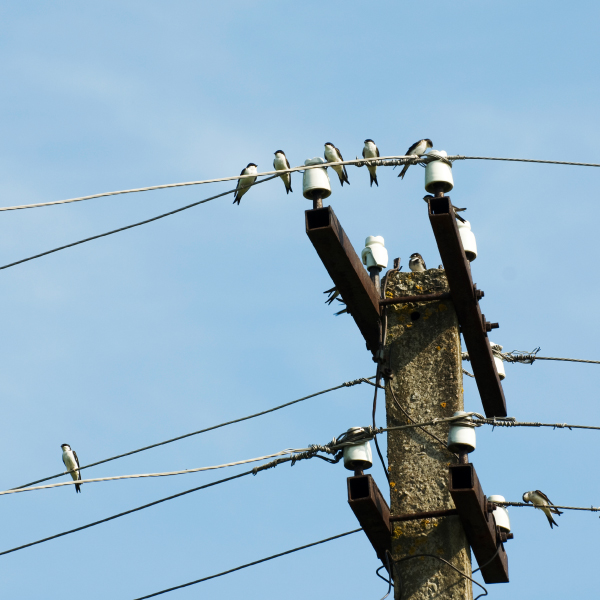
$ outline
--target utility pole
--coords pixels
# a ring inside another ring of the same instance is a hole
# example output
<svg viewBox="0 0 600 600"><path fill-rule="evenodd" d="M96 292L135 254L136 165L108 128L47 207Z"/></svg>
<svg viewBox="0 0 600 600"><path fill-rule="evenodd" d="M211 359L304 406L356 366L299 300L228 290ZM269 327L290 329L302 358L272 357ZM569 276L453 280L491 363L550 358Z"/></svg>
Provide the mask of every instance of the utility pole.
<svg viewBox="0 0 600 600"><path fill-rule="evenodd" d="M438 437L439 442L422 429L414 428L388 433L388 455L390 479L391 515L412 515L411 520L392 521L391 528L396 600L429 600L433 598L468 600L472 599L472 583L435 557L417 557L426 553L444 559L467 575L471 576L470 548L458 515L414 519L415 513L454 509L455 505L449 492L449 465L459 463L458 458L446 448L448 426L434 426L426 429ZM385 352L387 425L390 427L448 417L464 409L463 396L461 348L458 320L452 300L441 300L387 305L387 332ZM437 268L423 272L413 273L387 272L386 297L429 295L450 292L445 272Z"/></svg>

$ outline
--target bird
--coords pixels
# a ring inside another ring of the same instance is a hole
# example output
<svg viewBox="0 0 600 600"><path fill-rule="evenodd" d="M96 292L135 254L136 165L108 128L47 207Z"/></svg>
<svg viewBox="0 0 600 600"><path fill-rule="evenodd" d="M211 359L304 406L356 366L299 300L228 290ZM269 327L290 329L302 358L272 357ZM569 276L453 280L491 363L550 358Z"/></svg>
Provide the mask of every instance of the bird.
<svg viewBox="0 0 600 600"><path fill-rule="evenodd" d="M422 139L410 146L406 153L407 156L419 156L424 155L428 148L433 148L432 140L428 139ZM410 165L406 163L403 168L399 175L400 178L404 178L404 176Z"/></svg>
<svg viewBox="0 0 600 600"><path fill-rule="evenodd" d="M68 471L71 471L70 474L73 480L77 481L81 480L81 475L79 470L78 470L80 466L76 452L72 450L69 444L62 444L61 447L63 451L62 455L62 459L64 464ZM80 484L75 484L76 493L81 493Z"/></svg>
<svg viewBox="0 0 600 600"><path fill-rule="evenodd" d="M344 160L339 149L334 146L333 144L328 142L329 143L325 143L325 147L324 154L327 162L339 162ZM332 168L338 175L341 184L343 187L344 182L349 185L348 177L345 165L338 166L332 166Z"/></svg>
<svg viewBox="0 0 600 600"><path fill-rule="evenodd" d="M452 205L455 215L456 218L462 222L466 222L466 220L460 215L456 213L462 212L467 210L467 208L459 208ZM427 202L435 197L429 194L424 196L423 199L426 203Z"/></svg>
<svg viewBox="0 0 600 600"><path fill-rule="evenodd" d="M379 150L373 140L367 138L364 142L364 147L362 153L363 158L378 158L380 155ZM377 167L367 165L370 175L370 186L374 183L378 186L378 183L376 173Z"/></svg>
<svg viewBox="0 0 600 600"><path fill-rule="evenodd" d="M552 514L560 515L564 513L553 506L553 504L545 494L539 490L534 491L530 491L523 494L523 501L527 503L531 502L533 506L543 511L547 518L551 528L555 525L559 525L553 520Z"/></svg>
<svg viewBox="0 0 600 600"><path fill-rule="evenodd" d="M242 197L248 190L251 185L256 181L257 165L253 163L249 163L246 168L243 169L240 174L241 176L248 175L247 177L243 177L239 179L236 188L234 196L234 205L237 201L238 206Z"/></svg>
<svg viewBox="0 0 600 600"><path fill-rule="evenodd" d="M338 297L340 293L335 286L334 287L330 289L323 292L325 294L330 294L325 302L329 305Z"/></svg>
<svg viewBox="0 0 600 600"><path fill-rule="evenodd" d="M413 253L410 257L409 262L409 266L412 272L422 272L427 270L425 262L421 255L418 253Z"/></svg>
<svg viewBox="0 0 600 600"><path fill-rule="evenodd" d="M274 170L279 170L290 169L290 165L288 160L283 150L278 150L274 153L275 157L273 164ZM280 176L285 186L287 195L288 194L293 191L291 187L291 173L288 172L281 175Z"/></svg>

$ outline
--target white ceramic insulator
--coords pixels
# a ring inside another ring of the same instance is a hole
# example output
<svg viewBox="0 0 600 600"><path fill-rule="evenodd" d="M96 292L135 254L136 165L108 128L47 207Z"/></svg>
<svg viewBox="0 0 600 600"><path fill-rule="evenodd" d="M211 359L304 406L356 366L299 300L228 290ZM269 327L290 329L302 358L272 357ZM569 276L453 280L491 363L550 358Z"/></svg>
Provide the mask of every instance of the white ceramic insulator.
<svg viewBox="0 0 600 600"><path fill-rule="evenodd" d="M476 441L475 428L473 427L452 423L451 423L449 431L447 444L449 451L456 452L462 451L471 452L476 449ZM468 414L463 411L454 412L454 416L458 416ZM468 417L464 420L470 420Z"/></svg>
<svg viewBox="0 0 600 600"><path fill-rule="evenodd" d="M366 441L359 444L344 447L343 451L344 465L346 469L353 471L366 470L372 467L372 452L370 442ZM363 430L363 428L352 428L347 431L352 434Z"/></svg>
<svg viewBox="0 0 600 600"><path fill-rule="evenodd" d="M500 380L501 380L505 379L506 375L504 366L504 362L499 357L495 356L494 355L494 360L496 367Z"/></svg>
<svg viewBox="0 0 600 600"><path fill-rule="evenodd" d="M462 222L457 219L457 224L461 240L467 259L471 262L477 258L477 248L475 236L471 229L471 224L467 221Z"/></svg>
<svg viewBox="0 0 600 600"><path fill-rule="evenodd" d="M329 177L326 168L314 168L305 171L303 177L303 194L306 199L313 200L315 190L321 192L321 198L324 199L331 195L331 186ZM305 160L305 166L321 164L328 162L324 158L320 157Z"/></svg>
<svg viewBox="0 0 600 600"><path fill-rule="evenodd" d="M439 160L433 160L426 165L425 172L425 188L427 192L432 193L438 192L436 184L443 183L442 191L446 193L452 190L454 186L451 166ZM430 150L429 155L436 155L447 157L447 153L444 151Z"/></svg>
<svg viewBox="0 0 600 600"><path fill-rule="evenodd" d="M502 506L497 506L492 513L495 519L496 525L505 531L510 532L511 528L509 514L507 508ZM505 498L500 495L492 495L487 498L488 502L504 502Z"/></svg>
<svg viewBox="0 0 600 600"><path fill-rule="evenodd" d="M504 365L504 361L498 356L494 355L494 360L496 367L500 380L506 379L506 375ZM494 343L490 341L490 345L492 349L497 351L502 352L503 346Z"/></svg>
<svg viewBox="0 0 600 600"><path fill-rule="evenodd" d="M368 236L365 241L365 247L361 254L362 262L368 268L372 267L387 268L388 264L388 253L384 245L384 238L381 236Z"/></svg>

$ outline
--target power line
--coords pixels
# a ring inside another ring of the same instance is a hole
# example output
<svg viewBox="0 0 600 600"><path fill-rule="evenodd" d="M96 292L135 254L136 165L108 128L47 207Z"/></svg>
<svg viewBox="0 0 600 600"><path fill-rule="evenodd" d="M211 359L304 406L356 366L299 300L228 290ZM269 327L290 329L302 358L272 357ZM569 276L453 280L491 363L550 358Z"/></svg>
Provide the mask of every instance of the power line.
<svg viewBox="0 0 600 600"><path fill-rule="evenodd" d="M237 175L222 178L167 184L130 189L96 194L62 200L31 204L6 207L0 207L0 211L17 210L42 207L83 201L98 198L124 194L198 185L239 180L247 175ZM264 177L272 175L276 177L282 174L318 168L322 168L338 164L364 166L358 163L370 164L370 161L365 161L365 159L355 159L357 160L344 161L333 163L323 163L316 165L305 165L287 169L267 171L268 172L257 173L256 177ZM396 163L390 162L388 166L410 162L416 162L420 161L414 156L403 156L396 156L382 157L377 160L390 161L392 160L404 162Z"/></svg>
<svg viewBox="0 0 600 600"><path fill-rule="evenodd" d="M0 491L0 496L5 495L37 490L90 483L132 479L162 477L181 475L213 470L246 464L281 456L285 456L289 454L297 454L307 452L312 448L303 448L301 449L289 449L276 453L259 457L229 463L206 467L167 472L113 476L72 481L64 482L41 486L33 486L21 488L17 488L4 491Z"/></svg>
<svg viewBox="0 0 600 600"><path fill-rule="evenodd" d="M133 509L128 510L98 521L48 537L4 551L0 552L0 556L55 539L64 536L110 521L121 517L150 507L185 495L252 474L253 474L253 469L230 477L197 487L152 502Z"/></svg>
<svg viewBox="0 0 600 600"><path fill-rule="evenodd" d="M107 236L143 225L166 217L183 211L218 198L235 192L237 190L233 189L228 191L208 198L162 214L152 218L97 235L50 250L0 267L0 270L15 266L22 263L45 256L52 253ZM273 176L253 183L245 187L249 187L263 183L278 176Z"/></svg>
<svg viewBox="0 0 600 600"><path fill-rule="evenodd" d="M574 362L592 364L600 364L600 360L576 359L572 358L550 357L539 356L537 353L541 348L537 348L530 352L525 352L516 350L506 353L501 351L502 346L492 347L492 353L505 362L514 363L532 364L536 360L562 361L569 362ZM462 359L469 361L470 359L467 352L462 352Z"/></svg>
<svg viewBox="0 0 600 600"><path fill-rule="evenodd" d="M567 510L585 511L594 512L600 512L600 507L584 507L566 506L562 506L551 504L550 508L562 509ZM493 504L496 504L500 506L523 507L536 508L540 508L535 505L522 502L512 502L506 501L498 502L494 501Z"/></svg>
<svg viewBox="0 0 600 600"><path fill-rule="evenodd" d="M445 157L432 153L418 156L412 155L401 155L382 157L375 159L359 159L337 162L333 163L329 162L316 165L305 165L291 168L258 173L256 177L262 177L272 175L278 176L282 174L327 167L334 165L353 165L358 167L369 166L397 166L405 164L426 164L434 160L439 160L450 163L459 160L481 160L521 162L562 165L594 167L600 167L600 164L575 162L514 158L490 157L455 155ZM246 175L238 175L228 177L143 187L102 193L62 200L5 207L0 207L0 211L7 211L43 207L78 202L98 198L134 193L223 182L239 180Z"/></svg>
<svg viewBox="0 0 600 600"><path fill-rule="evenodd" d="M169 588L144 596L140 597L134 600L143 600L203 582L232 573L248 567L253 566L283 556L321 544L350 535L362 531L362 528L353 530L299 547L245 564L223 572L183 584Z"/></svg>
<svg viewBox="0 0 600 600"><path fill-rule="evenodd" d="M229 421L170 439L134 450L79 467L76 471L81 471L88 468L141 452L197 435L233 424L258 417L281 409L314 397L346 387L350 387L364 383L372 383L368 380L375 377L361 378L345 382L337 386L323 390L263 411ZM37 480L11 489L14 490L25 488L69 474L75 470L70 470Z"/></svg>

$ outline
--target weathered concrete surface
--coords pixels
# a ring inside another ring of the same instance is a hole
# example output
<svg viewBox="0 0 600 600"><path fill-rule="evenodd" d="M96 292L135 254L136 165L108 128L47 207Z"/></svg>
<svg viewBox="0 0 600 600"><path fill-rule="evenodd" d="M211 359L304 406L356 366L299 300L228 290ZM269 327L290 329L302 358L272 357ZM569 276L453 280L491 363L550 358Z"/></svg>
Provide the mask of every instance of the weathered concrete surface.
<svg viewBox="0 0 600 600"><path fill-rule="evenodd" d="M463 410L462 368L458 322L451 300L388 306L388 321L386 355L394 376L386 388L387 426L403 425L410 422L400 409L393 396L417 422L451 416L456 410ZM444 446L418 428L388 433L388 457L391 480L391 515L450 508L455 508L448 490L449 482L448 465L458 459L445 448L449 426L440 425L427 428L443 441ZM471 575L470 550L458 516L393 523L392 546L394 560L421 554L431 554L446 559L467 575ZM467 600L472 598L471 582L440 561L430 557L422 557L401 562L395 566L395 600ZM391 273L386 292L387 297L447 292L449 287L443 270L434 269L421 273Z"/></svg>

